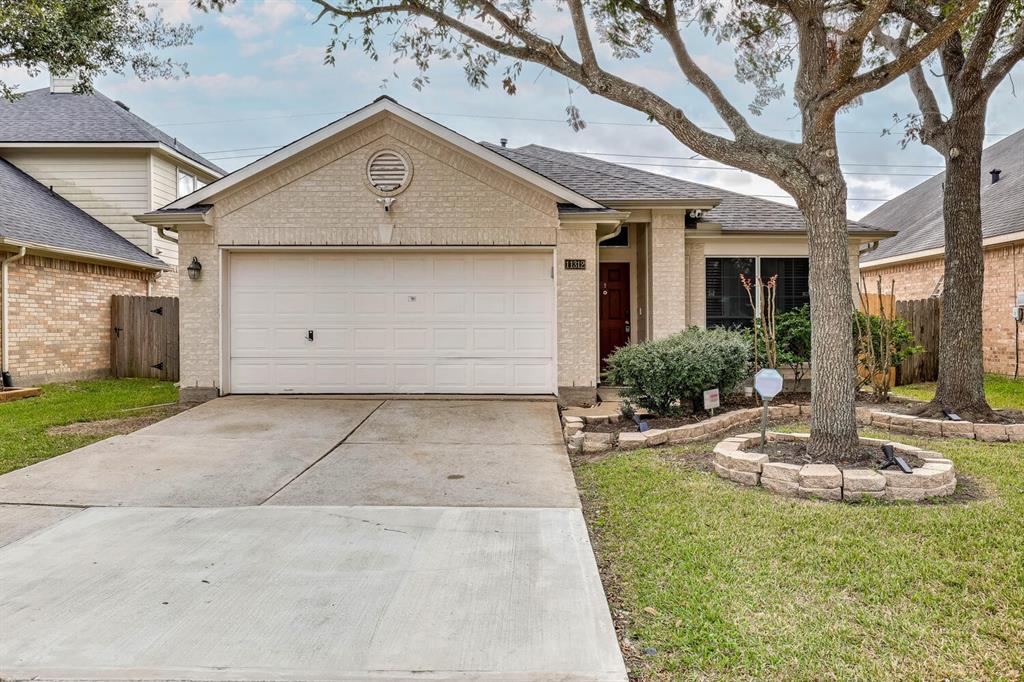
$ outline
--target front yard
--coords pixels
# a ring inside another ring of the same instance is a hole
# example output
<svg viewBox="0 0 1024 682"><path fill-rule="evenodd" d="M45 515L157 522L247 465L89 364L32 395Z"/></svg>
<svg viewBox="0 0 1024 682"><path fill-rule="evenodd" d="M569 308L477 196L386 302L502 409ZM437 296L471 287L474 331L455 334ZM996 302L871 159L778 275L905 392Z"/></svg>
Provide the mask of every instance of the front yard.
<svg viewBox="0 0 1024 682"><path fill-rule="evenodd" d="M122 431L125 426L137 428L177 408L171 407L165 409L141 410L133 409L176 402L179 390L171 383L142 379L108 379L60 384L44 385L42 394L37 397L0 404L0 474L70 451ZM59 428L69 425L100 420L118 420L104 423L94 428Z"/></svg>
<svg viewBox="0 0 1024 682"><path fill-rule="evenodd" d="M954 460L966 493L959 501L930 505L853 505L796 500L742 487L718 478L707 466L708 443L575 459L576 472L612 609L634 680L722 679L841 680L914 679L1019 679L1024 673L1024 462L1020 444L987 445L968 441L927 441L901 436L899 440L937 450Z"/></svg>
<svg viewBox="0 0 1024 682"><path fill-rule="evenodd" d="M986 396L992 409L1005 409L1024 410L1024 379L1014 379L998 375L986 375L985 380ZM918 400L930 400L934 397L936 385L933 381L929 383L913 384L893 388L891 392L895 395Z"/></svg>

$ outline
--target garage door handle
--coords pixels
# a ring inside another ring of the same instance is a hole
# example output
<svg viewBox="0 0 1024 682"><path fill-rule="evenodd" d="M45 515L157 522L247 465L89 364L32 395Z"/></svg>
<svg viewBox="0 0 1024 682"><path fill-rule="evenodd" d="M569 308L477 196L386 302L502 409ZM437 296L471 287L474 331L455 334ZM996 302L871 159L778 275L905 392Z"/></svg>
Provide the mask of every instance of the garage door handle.
<svg viewBox="0 0 1024 682"><path fill-rule="evenodd" d="M308 330L307 333L307 338L310 342L314 340L314 331L312 330Z"/></svg>

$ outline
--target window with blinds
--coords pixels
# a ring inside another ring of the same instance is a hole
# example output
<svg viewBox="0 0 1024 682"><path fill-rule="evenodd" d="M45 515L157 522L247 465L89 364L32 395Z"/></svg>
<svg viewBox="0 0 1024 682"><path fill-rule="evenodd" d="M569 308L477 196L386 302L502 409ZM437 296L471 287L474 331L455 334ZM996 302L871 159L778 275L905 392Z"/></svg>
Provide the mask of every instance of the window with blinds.
<svg viewBox="0 0 1024 682"><path fill-rule="evenodd" d="M764 282L774 275L778 276L776 294L776 310L781 312L809 304L809 274L808 259L803 257L779 258L724 257L706 259L706 327L718 326L731 328L752 326L753 313L748 296L740 280L741 274L753 280L759 275Z"/></svg>

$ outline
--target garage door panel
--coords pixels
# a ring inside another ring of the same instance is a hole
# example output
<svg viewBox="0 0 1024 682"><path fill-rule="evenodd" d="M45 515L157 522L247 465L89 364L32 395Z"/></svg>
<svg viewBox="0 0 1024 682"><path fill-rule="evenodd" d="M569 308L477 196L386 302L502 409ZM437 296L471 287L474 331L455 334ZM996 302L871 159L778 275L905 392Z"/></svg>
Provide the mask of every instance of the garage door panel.
<svg viewBox="0 0 1024 682"><path fill-rule="evenodd" d="M385 254L312 252L299 254L232 253L230 264L229 311L230 387L233 392L340 392L552 393L554 378L553 340L554 296L550 253ZM306 331L314 330L314 341L307 340Z"/></svg>

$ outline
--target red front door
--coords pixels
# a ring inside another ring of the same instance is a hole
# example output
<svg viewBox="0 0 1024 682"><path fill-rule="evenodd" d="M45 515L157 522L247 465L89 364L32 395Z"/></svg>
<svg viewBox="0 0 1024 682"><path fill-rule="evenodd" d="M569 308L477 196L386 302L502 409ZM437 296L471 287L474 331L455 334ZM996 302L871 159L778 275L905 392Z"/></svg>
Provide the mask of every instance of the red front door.
<svg viewBox="0 0 1024 682"><path fill-rule="evenodd" d="M628 263L601 263L599 272L600 300L600 350L602 370L605 366L605 360L615 349L628 343L630 339L630 276Z"/></svg>

